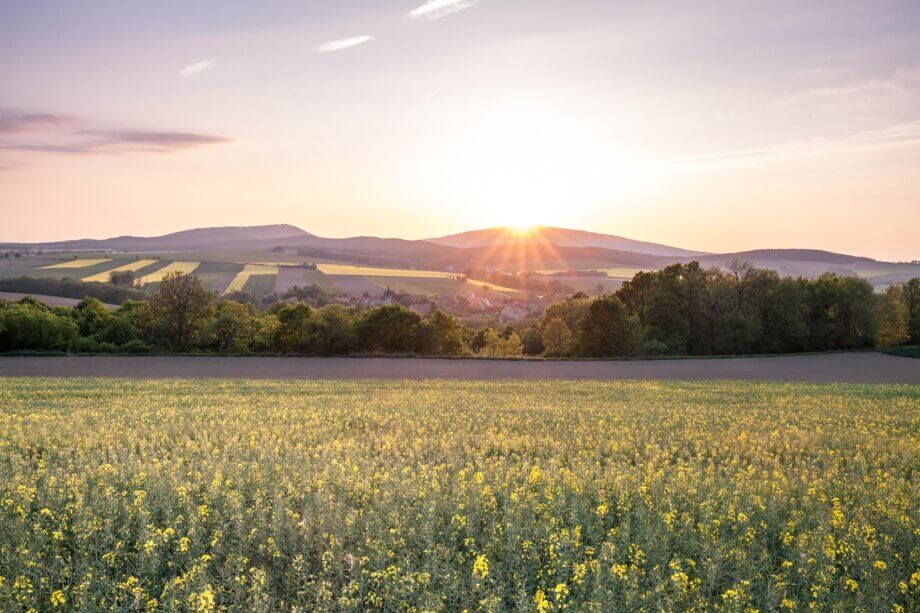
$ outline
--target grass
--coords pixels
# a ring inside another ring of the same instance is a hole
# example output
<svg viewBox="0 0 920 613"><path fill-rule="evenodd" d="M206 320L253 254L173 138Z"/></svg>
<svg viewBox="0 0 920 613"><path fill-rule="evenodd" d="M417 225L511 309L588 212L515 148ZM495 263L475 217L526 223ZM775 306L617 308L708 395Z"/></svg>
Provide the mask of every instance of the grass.
<svg viewBox="0 0 920 613"><path fill-rule="evenodd" d="M238 292L243 291L245 286L250 285L257 287L267 286L266 280L259 279L250 284L249 281L255 276L264 277L269 275L272 279L271 287L274 288L274 279L277 274L278 270L277 266L261 264L245 264L242 270L236 274L236 275L224 291L224 293ZM266 291L273 291L270 288Z"/></svg>
<svg viewBox="0 0 920 613"><path fill-rule="evenodd" d="M345 275L394 277L409 278L413 277L420 278L455 278L459 274L441 271L432 271L409 269L393 269L341 264L318 263L317 266L318 270L328 275Z"/></svg>
<svg viewBox="0 0 920 613"><path fill-rule="evenodd" d="M112 261L106 258L107 259L70 259L58 263L42 266L45 269L80 269Z"/></svg>
<svg viewBox="0 0 920 613"><path fill-rule="evenodd" d="M269 263L276 264L285 263L300 264L313 259L286 252L282 254L269 251L225 250L215 250L205 249L205 250L186 252L188 251L154 253L149 255L158 255L163 258L190 261L198 260L202 261L226 263Z"/></svg>
<svg viewBox="0 0 920 613"><path fill-rule="evenodd" d="M157 283L163 280L167 274L174 272L188 273L191 274L198 268L200 262L173 261L165 266L157 270L138 279L137 283L141 285Z"/></svg>
<svg viewBox="0 0 920 613"><path fill-rule="evenodd" d="M92 379L0 379L0 609L129 609L472 610L778 609L782 607L848 610L916 610L920 602L920 490L916 473L920 444L920 387L712 383L135 381Z"/></svg>
<svg viewBox="0 0 920 613"><path fill-rule="evenodd" d="M82 281L87 282L95 282L104 283L109 281L112 273L128 271L135 272L157 263L157 260L149 259L130 260L127 263L121 264L109 270L91 275L83 278ZM118 261L112 260L112 264L118 264Z"/></svg>
<svg viewBox="0 0 920 613"><path fill-rule="evenodd" d="M21 266L15 263L0 267L0 278L22 276L62 278L68 276L99 282L107 281L111 272L118 270L134 270L140 283L153 292L167 273L175 271L187 272L199 277L207 288L224 293L242 291L262 293L287 290L295 285L304 286L316 284L330 292L353 287L357 284L347 280L343 282L327 275L343 278L367 278L366 287L357 293L368 291L379 293L389 284L394 289L403 289L417 295L429 295L443 293L465 295L472 292L481 293L486 286L499 295L519 292L515 289L497 286L478 280L468 279L468 287L455 282L460 275L453 272L370 267L333 263L320 263L317 270L299 268L304 257L266 252L227 252L180 253L164 254L162 259L143 259L143 266L131 259L89 259L60 261L43 258L30 258L30 262ZM267 279L257 279L249 283L251 277L257 275L278 276L273 284ZM78 265L77 272L70 270Z"/></svg>
<svg viewBox="0 0 920 613"><path fill-rule="evenodd" d="M256 296L261 295L268 294L274 291L277 278L276 274L254 274L249 276L242 288L243 292Z"/></svg>
<svg viewBox="0 0 920 613"><path fill-rule="evenodd" d="M471 285L465 286L456 279L439 277L428 278L410 277L406 278L398 277L368 276L367 281L382 288L388 287L397 292L404 291L413 295L419 295L428 296L438 294L464 294L477 290L476 286Z"/></svg>
<svg viewBox="0 0 920 613"><path fill-rule="evenodd" d="M318 263L317 267L319 271L327 275L346 276L358 276L367 277L374 283L379 283L374 277L383 277L402 280L403 281L411 279L452 280L463 275L454 272L407 269L393 269L340 264ZM478 280L468 279L469 284L483 288L487 287L497 292L516 293L516 289L499 286Z"/></svg>
<svg viewBox="0 0 920 613"><path fill-rule="evenodd" d="M498 285L484 281L467 278L467 283L474 286L498 292L507 293L517 293L519 290Z"/></svg>
<svg viewBox="0 0 920 613"><path fill-rule="evenodd" d="M331 279L319 271L304 268L294 267L279 267L276 283L276 291L282 293L295 286L302 287L306 287L310 285L316 285L330 292L336 292L340 289Z"/></svg>
<svg viewBox="0 0 920 613"><path fill-rule="evenodd" d="M20 272L17 276L24 276L40 278L53 278L57 279L70 278L78 280L84 277L91 276L109 271L118 264L109 258L104 260L93 260L97 263L77 268L51 268L43 266L25 270Z"/></svg>
<svg viewBox="0 0 920 613"><path fill-rule="evenodd" d="M886 349L882 352L892 355L915 358L920 358L920 345L910 346L894 347Z"/></svg>
<svg viewBox="0 0 920 613"><path fill-rule="evenodd" d="M602 266L600 267L582 267L583 270L594 270L600 272L604 272L612 279L624 280L631 279L636 273L647 269L632 267L619 267L611 268ZM563 273L568 271L564 269L550 269L534 271L538 274L547 275L554 275L557 273Z"/></svg>
<svg viewBox="0 0 920 613"><path fill-rule="evenodd" d="M555 276L542 279L545 281L555 280L574 291L582 291L589 294L594 294L599 284L603 286L605 292L611 292L615 291L621 287L624 282L620 279L605 277L590 277L568 276Z"/></svg>

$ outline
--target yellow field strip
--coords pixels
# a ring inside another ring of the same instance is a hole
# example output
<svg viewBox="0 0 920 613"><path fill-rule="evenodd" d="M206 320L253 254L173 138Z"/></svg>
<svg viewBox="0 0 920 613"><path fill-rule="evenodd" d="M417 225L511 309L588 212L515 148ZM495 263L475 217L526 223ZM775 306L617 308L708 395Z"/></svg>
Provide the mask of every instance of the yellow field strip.
<svg viewBox="0 0 920 613"><path fill-rule="evenodd" d="M339 264L332 264L318 263L317 267L320 272L330 275L377 277L428 278L435 278L454 279L459 278L463 274L441 271L435 271L408 269L391 269ZM517 292L518 290L495 285L490 283L471 279L466 279L470 284L480 287L488 287L493 290L507 292Z"/></svg>
<svg viewBox="0 0 920 613"><path fill-rule="evenodd" d="M318 263L316 268L325 274L330 275L373 276L399 277L410 278L455 278L461 275L454 273L439 271L432 271L409 269L391 269L340 264L332 264Z"/></svg>
<svg viewBox="0 0 920 613"><path fill-rule="evenodd" d="M617 268L606 268L598 269L599 271L607 273L609 277L632 278L637 273L647 269L631 267L621 267Z"/></svg>
<svg viewBox="0 0 920 613"><path fill-rule="evenodd" d="M236 275L232 281L224 291L224 294L241 291L249 279L251 275L262 275L266 274L273 275L277 275L278 271L278 267L273 265L261 264L246 264L243 270Z"/></svg>
<svg viewBox="0 0 920 613"><path fill-rule="evenodd" d="M467 278L467 282L474 286L486 288L487 287L494 291L515 293L519 291L519 290L513 288L509 288L493 284L488 282L471 279Z"/></svg>
<svg viewBox="0 0 920 613"><path fill-rule="evenodd" d="M42 269L68 269L83 268L110 261L107 257L103 259L84 259L70 260L51 265L40 267Z"/></svg>
<svg viewBox="0 0 920 613"><path fill-rule="evenodd" d="M252 262L244 262L240 261L235 263L244 264L249 264L275 267L290 266L298 267L303 265L303 262L270 262L266 261ZM256 273L259 274L269 274L267 273Z"/></svg>
<svg viewBox="0 0 920 613"><path fill-rule="evenodd" d="M612 278L630 278L638 272L649 269L626 267L620 267L618 268L588 268L584 270L595 270L598 272L603 272ZM531 271L535 274L546 275L554 275L558 273L562 273L569 272L565 269L550 269L546 270L541 270Z"/></svg>
<svg viewBox="0 0 920 613"><path fill-rule="evenodd" d="M109 281L112 273L129 271L134 272L149 265L156 263L159 260L149 259L140 259L117 267L111 270L86 277L81 280L85 282L99 282L104 283Z"/></svg>
<svg viewBox="0 0 920 613"><path fill-rule="evenodd" d="M139 279L138 283L142 285L149 283L160 282L168 273L177 272L190 274L196 270L201 262L185 262L175 261L170 263L165 267L147 275Z"/></svg>

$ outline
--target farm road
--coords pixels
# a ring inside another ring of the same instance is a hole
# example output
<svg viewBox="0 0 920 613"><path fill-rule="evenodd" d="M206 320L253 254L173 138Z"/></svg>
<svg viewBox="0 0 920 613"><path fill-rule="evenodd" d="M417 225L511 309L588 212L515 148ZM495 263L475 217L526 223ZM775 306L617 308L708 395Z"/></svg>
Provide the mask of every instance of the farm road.
<svg viewBox="0 0 920 613"><path fill-rule="evenodd" d="M526 361L462 359L276 357L156 356L64 356L58 357L0 356L0 376L77 377L114 377L144 379L172 378L310 379L411 379L524 380L556 379L563 380L736 380L835 383L897 383L920 384L920 360L867 352L791 356L702 359L613 361Z"/></svg>

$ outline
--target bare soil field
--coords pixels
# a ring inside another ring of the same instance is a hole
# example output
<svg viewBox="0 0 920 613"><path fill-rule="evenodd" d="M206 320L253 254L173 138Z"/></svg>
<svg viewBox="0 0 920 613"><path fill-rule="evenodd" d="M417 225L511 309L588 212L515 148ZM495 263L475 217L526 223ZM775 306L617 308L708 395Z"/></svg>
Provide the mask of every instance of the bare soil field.
<svg viewBox="0 0 920 613"><path fill-rule="evenodd" d="M71 298L52 296L13 292L0 292L0 300L18 301L25 297L32 297L50 306L59 306L72 307L79 304L80 300ZM104 305L113 310L117 308L117 305Z"/></svg>
<svg viewBox="0 0 920 613"><path fill-rule="evenodd" d="M869 352L793 356L619 361L571 361L401 358L262 357L170 356L0 356L0 376L162 378L321 379L360 379L571 380L734 380L829 383L889 383L920 384L920 360Z"/></svg>

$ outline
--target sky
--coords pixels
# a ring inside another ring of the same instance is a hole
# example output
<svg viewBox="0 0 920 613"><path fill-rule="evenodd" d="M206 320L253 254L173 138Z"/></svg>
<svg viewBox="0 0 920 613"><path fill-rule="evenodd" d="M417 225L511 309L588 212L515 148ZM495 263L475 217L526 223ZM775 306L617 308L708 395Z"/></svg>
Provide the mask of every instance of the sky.
<svg viewBox="0 0 920 613"><path fill-rule="evenodd" d="M707 251L792 247L816 248L894 260L920 259L920 5L908 1L799 1L429 0L161 0L157 2L0 0L0 241L41 241L122 235L155 235L193 227L288 223L325 237L368 235L425 238L491 226L540 224L582 229Z"/></svg>

